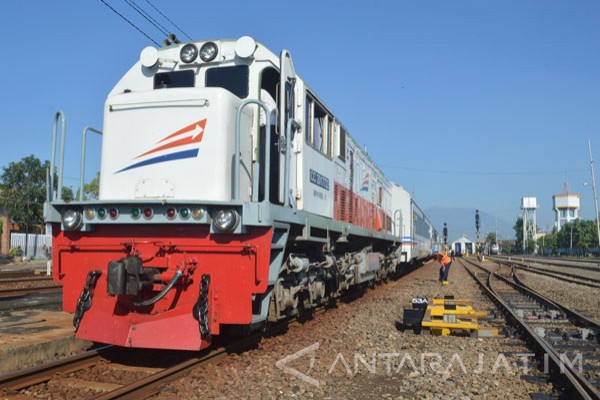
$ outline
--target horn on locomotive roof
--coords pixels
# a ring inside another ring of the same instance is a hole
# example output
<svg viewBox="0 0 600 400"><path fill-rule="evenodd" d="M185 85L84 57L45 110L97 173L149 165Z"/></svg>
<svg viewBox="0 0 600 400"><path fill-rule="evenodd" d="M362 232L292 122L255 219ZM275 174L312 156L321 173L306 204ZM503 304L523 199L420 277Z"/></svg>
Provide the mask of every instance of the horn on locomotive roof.
<svg viewBox="0 0 600 400"><path fill-rule="evenodd" d="M180 42L180 41L176 36L174 33L172 33L163 41L163 45L165 46L169 46L173 44L179 44Z"/></svg>

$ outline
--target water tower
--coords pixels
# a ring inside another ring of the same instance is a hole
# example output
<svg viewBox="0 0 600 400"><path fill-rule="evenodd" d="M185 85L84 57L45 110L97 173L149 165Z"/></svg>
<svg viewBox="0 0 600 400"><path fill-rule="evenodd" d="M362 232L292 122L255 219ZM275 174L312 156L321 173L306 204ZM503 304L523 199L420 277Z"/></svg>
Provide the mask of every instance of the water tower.
<svg viewBox="0 0 600 400"><path fill-rule="evenodd" d="M522 211L523 227L523 241L522 246L523 252L525 252L527 245L528 240L531 238L535 240L536 238L536 217L537 201L536 197L523 197L521 207Z"/></svg>
<svg viewBox="0 0 600 400"><path fill-rule="evenodd" d="M556 214L555 225L559 231L564 224L579 218L580 200L580 194L565 193L561 194L553 195L553 208Z"/></svg>

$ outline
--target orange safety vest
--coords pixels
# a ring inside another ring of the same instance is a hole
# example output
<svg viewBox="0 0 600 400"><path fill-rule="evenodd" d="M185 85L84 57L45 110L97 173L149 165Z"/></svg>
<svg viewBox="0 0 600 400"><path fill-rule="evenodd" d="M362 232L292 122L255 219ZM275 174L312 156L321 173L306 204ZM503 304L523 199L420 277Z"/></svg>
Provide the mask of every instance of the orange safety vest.
<svg viewBox="0 0 600 400"><path fill-rule="evenodd" d="M436 260L440 262L441 262L441 264L445 266L451 263L452 261L452 260L447 254L443 254L439 253L436 256Z"/></svg>

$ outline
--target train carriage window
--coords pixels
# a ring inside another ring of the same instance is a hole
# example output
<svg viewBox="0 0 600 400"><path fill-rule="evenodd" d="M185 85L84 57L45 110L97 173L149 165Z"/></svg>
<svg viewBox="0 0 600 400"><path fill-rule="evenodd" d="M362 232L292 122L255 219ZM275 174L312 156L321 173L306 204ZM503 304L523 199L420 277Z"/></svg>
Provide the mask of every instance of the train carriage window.
<svg viewBox="0 0 600 400"><path fill-rule="evenodd" d="M338 157L343 160L345 160L346 156L346 130L341 126L340 125L339 136L339 140Z"/></svg>
<svg viewBox="0 0 600 400"><path fill-rule="evenodd" d="M413 216L415 233L418 235L425 237L428 237L429 233L429 228L427 223L422 215L415 213Z"/></svg>
<svg viewBox="0 0 600 400"><path fill-rule="evenodd" d="M189 87L195 87L195 75L194 71L190 70L184 70L182 71L177 71L161 73L157 73L154 77L154 89L174 88Z"/></svg>
<svg viewBox="0 0 600 400"><path fill-rule="evenodd" d="M211 68L206 71L206 78L205 87L220 87L226 89L240 98L247 98L249 91L249 68L245 65L238 65L240 66L224 67L219 67Z"/></svg>

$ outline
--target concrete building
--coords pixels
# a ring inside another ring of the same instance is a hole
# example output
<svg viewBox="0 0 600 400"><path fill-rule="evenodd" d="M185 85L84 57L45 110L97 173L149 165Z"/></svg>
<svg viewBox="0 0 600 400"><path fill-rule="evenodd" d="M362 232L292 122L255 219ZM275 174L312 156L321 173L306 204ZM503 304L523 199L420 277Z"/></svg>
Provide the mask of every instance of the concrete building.
<svg viewBox="0 0 600 400"><path fill-rule="evenodd" d="M580 200L580 194L564 193L566 194L553 195L553 208L556 214L555 224L559 231L564 224L579 218Z"/></svg>
<svg viewBox="0 0 600 400"><path fill-rule="evenodd" d="M460 254L464 255L469 254L473 254L476 250L476 243L475 243L465 235L456 240L451 243L450 250L454 250L455 254Z"/></svg>

